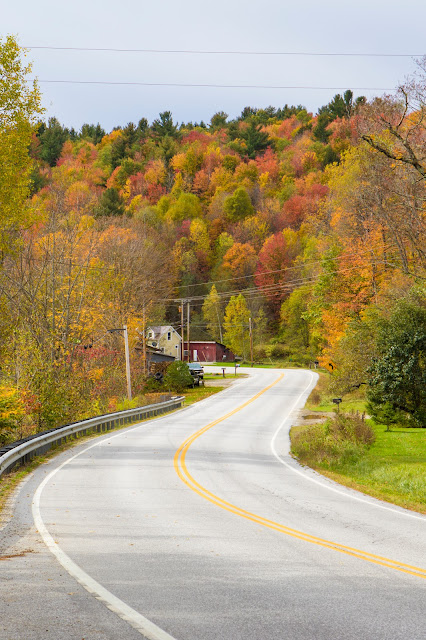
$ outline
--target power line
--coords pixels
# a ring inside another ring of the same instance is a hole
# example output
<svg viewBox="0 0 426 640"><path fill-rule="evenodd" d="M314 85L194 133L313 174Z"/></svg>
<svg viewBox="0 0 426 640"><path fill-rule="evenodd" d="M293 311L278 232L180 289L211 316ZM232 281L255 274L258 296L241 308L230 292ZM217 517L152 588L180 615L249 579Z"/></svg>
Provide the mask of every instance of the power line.
<svg viewBox="0 0 426 640"><path fill-rule="evenodd" d="M322 258L315 260L309 260L297 265L290 266L275 270L256 272L248 275L235 277L192 284L182 285L181 286L186 288L204 286L226 282L252 278L260 276L281 273L286 271L290 271L317 264L321 264L335 260L340 260L358 256L365 253L369 254L376 249L383 251L391 249L395 247L395 243L391 243L384 246L379 243L375 245L372 245L367 249L351 252L347 252L328 258Z"/></svg>
<svg viewBox="0 0 426 640"><path fill-rule="evenodd" d="M209 50L186 50L152 49L119 48L99 47L76 47L54 46L25 46L24 48L32 50L53 50L93 52L104 52L166 54L212 55L235 55L242 56L247 55L252 56L256 55L263 56L298 56L323 57L404 57L419 58L426 54L392 53L346 52L306 52L284 51L253 51L235 50L231 51Z"/></svg>
<svg viewBox="0 0 426 640"><path fill-rule="evenodd" d="M115 81L67 80L62 80L38 79L38 83L64 84L97 85L136 86L159 87L204 88L253 89L282 90L324 90L337 91L346 90L348 85L342 86L328 87L324 86L278 85L243 85L221 84L199 83L169 83L161 82ZM384 87L352 87L352 91L395 91L395 87L390 88Z"/></svg>
<svg viewBox="0 0 426 640"><path fill-rule="evenodd" d="M396 247L396 243L389 243L383 246L380 242L372 245L367 249L342 253L331 257L324 257L314 260L307 260L302 263L275 270L257 272L243 276L239 276L185 285L180 285L185 288L206 286L208 285L240 280L301 269L302 268L339 260L350 259L365 254L370 254L375 250L386 251ZM39 262L45 264L53 264L69 267L85 269L92 271L114 271L120 274L122 270L116 265L111 265L101 264L97 265L80 263L74 261L70 258L52 259L47 251L44 258L31 256L27 256L20 264L25 266L32 262ZM86 258L86 262L94 258L99 256L91 255Z"/></svg>
<svg viewBox="0 0 426 640"><path fill-rule="evenodd" d="M290 290L303 285L314 284L325 274L320 273L316 275L308 277L302 277L287 281L259 287L254 287L218 293L218 297L224 299L228 298L232 296L241 294L248 298L253 299L267 295L276 295L285 290ZM327 275L333 276L339 274L359 270L359 265L337 269L327 272ZM186 295L184 300L192 302L199 301L206 299L204 295L188 297ZM182 298L167 298L159 300L159 302L179 302ZM374 260L374 264L387 264L387 260Z"/></svg>

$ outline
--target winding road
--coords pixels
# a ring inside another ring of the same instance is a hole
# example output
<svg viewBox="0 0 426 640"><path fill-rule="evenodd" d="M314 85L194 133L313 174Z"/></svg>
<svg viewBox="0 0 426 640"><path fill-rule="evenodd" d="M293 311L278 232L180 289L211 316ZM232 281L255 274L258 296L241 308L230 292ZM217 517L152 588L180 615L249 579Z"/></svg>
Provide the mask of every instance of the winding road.
<svg viewBox="0 0 426 640"><path fill-rule="evenodd" d="M301 466L289 456L288 432L297 409L303 406L316 380L316 373L302 370L242 369L249 377L237 379L226 391L183 410L90 441L64 453L38 468L22 486L13 506L13 517L0 532L0 640L83 640L149 638L153 640L423 640L426 636L426 517L348 490Z"/></svg>

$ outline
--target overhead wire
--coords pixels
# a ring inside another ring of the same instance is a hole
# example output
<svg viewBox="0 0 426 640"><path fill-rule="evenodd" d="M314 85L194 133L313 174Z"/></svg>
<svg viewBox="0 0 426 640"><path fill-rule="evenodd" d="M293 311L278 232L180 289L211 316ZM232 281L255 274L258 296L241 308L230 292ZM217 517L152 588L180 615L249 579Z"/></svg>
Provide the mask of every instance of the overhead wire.
<svg viewBox="0 0 426 640"><path fill-rule="evenodd" d="M278 90L323 90L338 91L347 89L347 86L324 86L302 85L245 85L202 83L185 83L163 82L118 81L77 80L49 79L37 79L39 83L66 84L101 85L134 86L190 88L214 88L237 89L255 89ZM395 87L352 87L352 91L396 91Z"/></svg>
<svg viewBox="0 0 426 640"><path fill-rule="evenodd" d="M410 57L414 58L423 56L425 54L397 53L359 52L316 52L294 51L258 51L236 50L197 50L173 49L125 48L103 47L75 47L42 45L37 45L33 46L24 46L25 49L65 51L100 52L104 52L166 54L214 55L235 55L242 56L246 55L253 56L257 55L262 56L297 56L320 57Z"/></svg>
<svg viewBox="0 0 426 640"><path fill-rule="evenodd" d="M23 47L29 50L42 50L80 52L140 53L147 54L161 54L208 55L263 56L338 57L391 58L420 58L425 54L361 52L328 52L286 51L263 51L229 50L174 49L165 49L102 47L77 47L42 45L32 45ZM291 90L345 90L347 86L332 87L328 86L294 85L249 85L202 83L152 82L130 81L78 80L52 79L39 79L40 83L86 84L97 85L179 87L188 88L221 88L244 89ZM395 87L351 87L356 91L394 91Z"/></svg>
<svg viewBox="0 0 426 640"><path fill-rule="evenodd" d="M347 252L334 257L327 258L323 258L316 260L310 260L303 262L303 265L294 265L275 270L265 271L259 272L259 273L236 277L209 281L198 284L181 285L186 288L212 284L217 284L229 281L233 281L250 278L257 276L269 275L292 270L299 269L303 266L311 266L317 264L321 264L327 261L332 261L336 259L345 259L351 256L358 256L365 253L371 253L374 249L378 248L383 251L386 251L396 246L396 243L390 243L384 246L379 243L375 245L371 245L369 249Z"/></svg>
<svg viewBox="0 0 426 640"><path fill-rule="evenodd" d="M259 293L263 297L268 294L273 295L278 293L286 289L293 289L297 287L316 282L323 274L319 273L318 275L312 276L307 278L303 277L287 281L259 287L253 287L245 289L235 289L231 291L223 292L218 292L218 297L225 299L232 296L241 294L249 298L253 296L259 297ZM180 302L182 299L186 302L191 302L205 300L206 295L193 296L181 298L165 298L158 301L160 302ZM328 275L334 275L359 269L359 265L338 269L328 272ZM387 260L375 260L373 264L386 264Z"/></svg>

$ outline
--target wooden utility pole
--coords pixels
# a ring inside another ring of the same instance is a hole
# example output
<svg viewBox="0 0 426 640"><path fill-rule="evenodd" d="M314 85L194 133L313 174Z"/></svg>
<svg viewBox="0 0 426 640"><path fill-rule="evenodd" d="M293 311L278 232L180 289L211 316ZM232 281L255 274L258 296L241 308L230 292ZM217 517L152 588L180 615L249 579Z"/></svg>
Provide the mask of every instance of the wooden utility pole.
<svg viewBox="0 0 426 640"><path fill-rule="evenodd" d="M145 377L148 373L147 368L147 360L146 339L146 322L145 305L145 301L143 304L143 354L144 372Z"/></svg>
<svg viewBox="0 0 426 640"><path fill-rule="evenodd" d="M127 327L125 324L123 328L124 330L125 351L126 369L127 391L128 399L131 400L132 398L131 382L130 371L130 362L129 351L128 332Z"/></svg>
<svg viewBox="0 0 426 640"><path fill-rule="evenodd" d="M181 315L181 360L184 361L184 301L182 298L181 301L180 309Z"/></svg>
<svg viewBox="0 0 426 640"><path fill-rule="evenodd" d="M191 302L187 301L187 358L188 364L190 361L190 303Z"/></svg>
<svg viewBox="0 0 426 640"><path fill-rule="evenodd" d="M133 399L132 398L131 380L130 361L129 346L128 335L128 330L126 324L121 328L107 329L108 333L119 333L123 332L124 341L125 343L125 357L126 371L127 391L127 395L129 400Z"/></svg>
<svg viewBox="0 0 426 640"><path fill-rule="evenodd" d="M250 345L251 365L252 368L253 366L253 336L252 323L252 319L250 315L249 320L249 327Z"/></svg>

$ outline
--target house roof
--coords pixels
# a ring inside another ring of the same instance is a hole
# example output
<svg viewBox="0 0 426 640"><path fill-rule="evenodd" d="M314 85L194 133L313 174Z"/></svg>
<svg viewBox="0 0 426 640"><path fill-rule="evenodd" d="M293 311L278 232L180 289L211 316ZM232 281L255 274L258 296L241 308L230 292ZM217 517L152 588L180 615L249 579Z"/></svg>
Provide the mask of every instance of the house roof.
<svg viewBox="0 0 426 640"><path fill-rule="evenodd" d="M171 331L177 334L180 339L180 334L175 330L173 326L169 325L162 325L160 326L148 326L147 328L147 332L150 331L154 332L154 339L158 340L161 336L170 331Z"/></svg>

